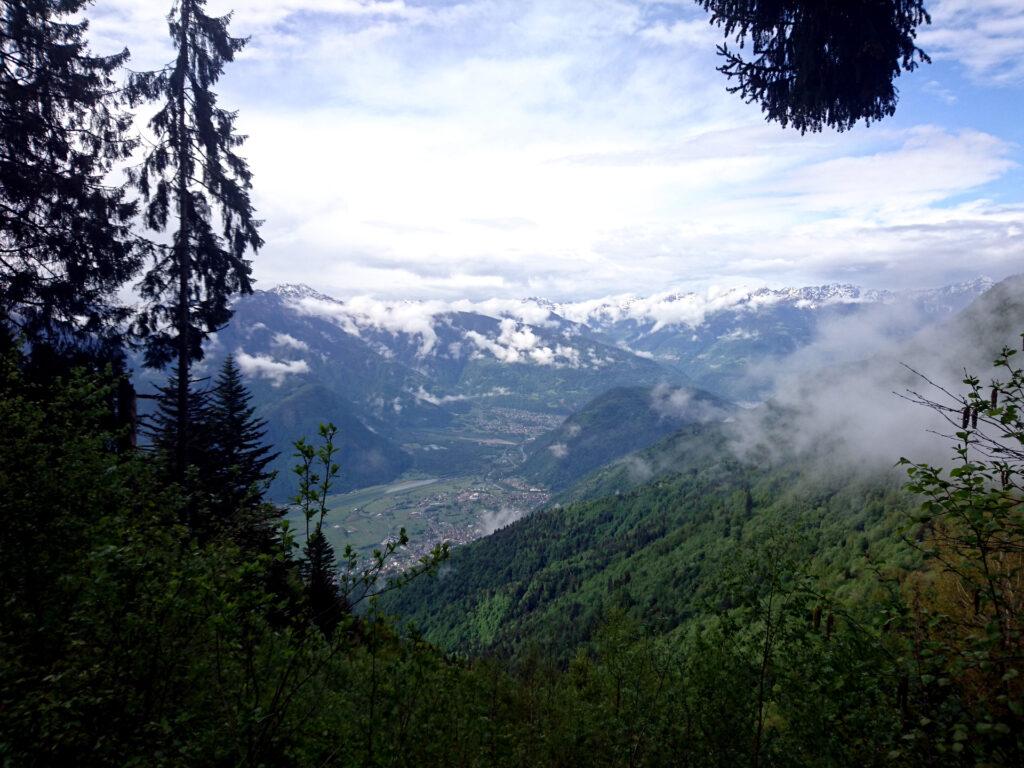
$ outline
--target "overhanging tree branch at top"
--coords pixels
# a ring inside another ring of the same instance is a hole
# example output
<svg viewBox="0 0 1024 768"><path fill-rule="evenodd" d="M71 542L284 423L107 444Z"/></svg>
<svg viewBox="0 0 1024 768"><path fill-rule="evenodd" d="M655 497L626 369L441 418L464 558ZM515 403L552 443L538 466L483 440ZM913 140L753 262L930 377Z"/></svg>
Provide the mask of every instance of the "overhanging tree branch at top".
<svg viewBox="0 0 1024 768"><path fill-rule="evenodd" d="M717 69L737 84L728 87L729 92L738 93L747 103L758 103L769 121L804 132L819 132L826 126L840 131L849 130L862 119L866 125L894 114L899 97L894 81L903 71L911 72L931 59L916 44L916 30L931 20L921 0L696 0L697 4L711 14L711 23L721 28L726 38L735 40L740 50L750 44L750 54L745 56L725 43L717 47L725 62Z"/></svg>

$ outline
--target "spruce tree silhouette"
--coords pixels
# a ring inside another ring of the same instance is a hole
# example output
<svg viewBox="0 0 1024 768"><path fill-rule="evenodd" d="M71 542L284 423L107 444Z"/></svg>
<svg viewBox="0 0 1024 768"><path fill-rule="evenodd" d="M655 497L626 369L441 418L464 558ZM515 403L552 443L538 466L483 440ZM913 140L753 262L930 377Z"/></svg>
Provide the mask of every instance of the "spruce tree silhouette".
<svg viewBox="0 0 1024 768"><path fill-rule="evenodd" d="M228 35L230 16L212 17L204 13L205 0L178 0L169 17L169 32L178 56L161 70L133 75L128 91L133 103L158 100L160 107L148 124L155 138L140 165L129 176L145 200L145 221L152 230L164 232L173 216L176 227L171 245L158 247L158 256L139 286L146 305L138 323L146 341L146 365L161 368L176 360L178 392L178 441L174 455L176 475L183 483L188 472L191 423L187 406L191 364L203 357L203 342L231 318L230 298L235 293L252 293L250 263L245 257L247 250L257 251L262 244L250 197L251 173L245 160L235 152L245 139L235 132L236 114L220 107L213 87L228 64L248 41ZM220 231L215 231L215 213L219 214Z"/></svg>
<svg viewBox="0 0 1024 768"><path fill-rule="evenodd" d="M277 456L265 442L266 422L256 416L251 396L242 379L242 374L233 356L227 355L213 387L207 412L207 422L210 435L210 461L215 503L213 513L221 526L228 527L239 542L261 550L274 539L274 525L281 512L265 502L263 496L274 474L266 468Z"/></svg>
<svg viewBox="0 0 1024 768"><path fill-rule="evenodd" d="M126 50L114 56L93 56L85 41L87 24L76 17L88 3L83 0L24 0L0 3L0 283L0 334L9 346L25 339L33 353L47 351L59 355L65 350L93 349L101 358L120 351L127 311L114 295L141 268L142 250L129 228L137 207L127 199L124 187L111 186L105 178L109 169L129 156L135 143L125 137L131 121L117 97L113 76L129 57Z"/></svg>
<svg viewBox="0 0 1024 768"><path fill-rule="evenodd" d="M931 60L915 43L917 27L931 22L922 0L845 0L836 3L819 0L696 0L711 16L711 21L742 49L749 43L751 52L747 57L723 43L717 50L726 62L717 69L738 84L728 88L749 103L759 103L768 120L806 132L819 132L826 126L844 132L863 119L866 125L894 114L898 100L895 77Z"/></svg>
<svg viewBox="0 0 1024 768"><path fill-rule="evenodd" d="M188 434L188 454L192 459L187 486L186 523L194 533L205 532L208 526L198 519L198 507L209 508L209 490L214 486L213 479L214 455L209 415L210 411L210 392L195 385L199 382L191 381L187 387L186 418L181 415L179 372L175 365L163 386L158 387L155 410L143 420L143 434L156 453L161 467L165 469L169 481L178 480L176 458L182 438L180 431L183 422L194 425Z"/></svg>

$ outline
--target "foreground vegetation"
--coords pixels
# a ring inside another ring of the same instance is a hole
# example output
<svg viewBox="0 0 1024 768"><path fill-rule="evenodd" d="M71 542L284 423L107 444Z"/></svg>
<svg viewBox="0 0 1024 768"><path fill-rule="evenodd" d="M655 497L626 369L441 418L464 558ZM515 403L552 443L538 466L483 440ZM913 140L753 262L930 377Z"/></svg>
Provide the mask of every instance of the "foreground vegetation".
<svg viewBox="0 0 1024 768"><path fill-rule="evenodd" d="M327 628L304 581L311 552L300 553L285 529L261 552L227 527L196 538L183 523L184 500L177 486L162 478L157 459L122 450L109 418L109 391L102 376L73 374L49 386L29 384L11 359L4 366L0 460L4 525L0 567L5 605L0 622L0 752L7 764L476 765L936 765L1010 765L1021 758L1020 569L1019 451L983 463L970 458L951 475L913 466L914 490L930 501L904 523L920 537L921 567L883 571L871 590L832 592L803 547L767 528L740 547L724 529L703 559L722 561L714 576L678 592L700 596L672 604L671 592L635 590L635 597L659 608L639 611L625 598L609 601L591 620L561 612L563 661L541 652L545 624L555 627L554 613L525 614L513 655L450 655L410 631L401 636L364 596L389 588L374 581L374 564L342 558L341 590L349 607ZM629 581L687 578L660 572L658 553L611 529L592 532L612 558L596 580L629 595ZM1021 445L1021 373L1012 369L1003 402L970 405L961 448L973 456L986 422ZM610 527L636 518L640 503L670 527L679 511L657 502L697 481L681 480L637 493L631 500L594 502ZM762 501L755 485L751 500L737 492L708 512L710 530L750 514ZM662 544L687 561L687 536ZM636 552L629 571L613 564L617 553ZM316 478L305 477L315 523ZM477 633L487 630L482 610L476 610Z"/></svg>

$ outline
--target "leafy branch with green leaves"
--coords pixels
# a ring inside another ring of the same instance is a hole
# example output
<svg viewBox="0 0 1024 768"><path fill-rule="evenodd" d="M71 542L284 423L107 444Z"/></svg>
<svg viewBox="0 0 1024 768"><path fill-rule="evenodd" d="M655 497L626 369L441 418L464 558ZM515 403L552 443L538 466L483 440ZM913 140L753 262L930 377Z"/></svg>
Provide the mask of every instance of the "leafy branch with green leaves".
<svg viewBox="0 0 1024 768"><path fill-rule="evenodd" d="M911 391L906 398L937 412L953 427L953 460L949 468L901 459L909 474L908 490L923 497L921 509L912 522L919 527L916 545L925 557L925 574L911 582L909 633L913 638L910 660L919 677L920 725L913 734L951 753L1018 764L1024 759L1024 678L1020 675L1024 656L1024 497L1020 480L1024 471L1024 370L1015 362L1016 350L1004 346L994 362L994 376L986 386L978 376L965 373L966 394L959 395L925 378L929 385L943 394L941 401ZM958 696L939 694L954 689Z"/></svg>
<svg viewBox="0 0 1024 768"><path fill-rule="evenodd" d="M323 526L329 510L329 496L340 467L335 460L337 427L328 422L319 427L320 444L316 447L303 438L294 443L298 464L293 468L299 480L299 489L293 500L305 519L306 537L304 571L314 614L321 627L330 627L329 634L342 614L351 612L361 603L402 587L423 574L435 571L450 555L449 542L439 543L415 565L392 576L384 578L397 552L408 545L409 539L405 528L401 528L397 536L389 539L382 548L374 549L368 562L348 543L340 556L340 568L332 546L324 533Z"/></svg>

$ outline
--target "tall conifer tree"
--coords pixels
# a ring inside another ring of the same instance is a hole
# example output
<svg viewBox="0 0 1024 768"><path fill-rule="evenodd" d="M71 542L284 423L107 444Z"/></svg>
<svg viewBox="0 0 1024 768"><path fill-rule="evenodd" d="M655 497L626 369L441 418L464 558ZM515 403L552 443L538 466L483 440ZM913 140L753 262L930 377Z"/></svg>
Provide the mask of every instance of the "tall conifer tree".
<svg viewBox="0 0 1024 768"><path fill-rule="evenodd" d="M230 354L225 360L213 386L205 389L194 378L188 388L188 452L191 459L188 488L187 522L193 533L201 537L226 534L251 550L270 551L276 538L276 525L282 510L264 501L263 495L274 474L266 468L277 456L264 441L266 423L257 417L237 364ZM178 400L178 376L176 366L165 384L159 388L155 410L147 419L146 436L172 475L175 470L174 458L180 438L179 430L182 423Z"/></svg>
<svg viewBox="0 0 1024 768"><path fill-rule="evenodd" d="M180 426L185 421L193 425L188 435L188 453L193 461L193 473L199 481L199 487L189 488L194 494L203 495L213 486L212 478L214 462L213 435L210 416L211 411L210 394L207 390L198 388L195 381L190 382L186 390L188 397L186 402L187 419L182 418L178 396L180 390L178 369L174 367L164 385L158 388L155 411L146 418L145 433L150 443L160 456L162 465L168 468L173 479L176 474L175 456L182 438L179 432Z"/></svg>
<svg viewBox="0 0 1024 768"><path fill-rule="evenodd" d="M213 388L209 414L215 465L222 478L222 491L225 495L240 502L255 491L258 499L273 475L266 468L277 456L264 441L266 432L266 422L255 416L255 410L251 403L252 397L242 380L241 372L233 356L229 354L226 358Z"/></svg>
<svg viewBox="0 0 1024 768"><path fill-rule="evenodd" d="M231 528L241 543L248 543L260 549L273 539L273 524L280 516L280 510L264 502L263 495L274 474L267 467L277 456L265 442L266 422L256 417L250 394L244 384L240 370L232 355L227 355L212 391L207 416L211 452L212 496L216 499L213 510L220 524Z"/></svg>
<svg viewBox="0 0 1024 768"><path fill-rule="evenodd" d="M136 209L123 188L108 186L103 179L113 165L129 156L134 144L125 137L131 118L121 110L112 77L128 58L128 51L105 57L92 56L85 42L86 22L73 19L87 3L83 0L5 0L0 3L0 317L0 334L10 343L23 335L37 352L46 349L60 353L86 348L107 357L112 347L118 351L127 310L114 299L117 289L135 275L141 265L141 254L129 228Z"/></svg>
<svg viewBox="0 0 1024 768"><path fill-rule="evenodd" d="M247 164L235 151L245 139L234 131L236 114L220 107L214 88L225 67L248 41L230 36L228 29L230 15L214 18L204 12L205 0L177 0L168 18L170 35L178 55L162 70L134 75L129 91L134 101L157 101L160 107L149 123L154 143L131 178L146 201L145 218L151 230L165 231L173 220L174 232L171 246L163 247L141 283L141 291L147 305L139 324L147 338L146 364L160 369L175 360L178 371L178 419L175 465L179 479L184 480L189 463L190 427L188 403L191 362L203 358L202 344L209 334L226 325L232 314L229 301L233 293L251 293L250 263L245 257L248 250L256 251L262 244L250 197L251 173Z"/></svg>
<svg viewBox="0 0 1024 768"><path fill-rule="evenodd" d="M306 542L304 550L304 559L300 565L300 571L305 580L310 612L313 621L327 637L331 637L346 611L345 602L338 585L339 578L336 553L323 531L322 524L318 523Z"/></svg>

